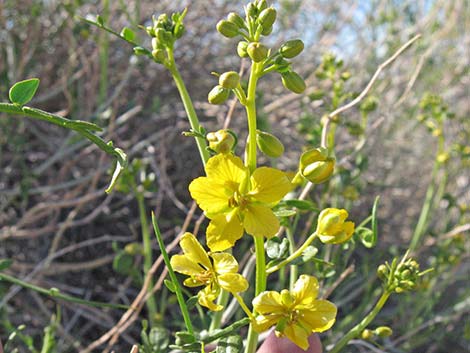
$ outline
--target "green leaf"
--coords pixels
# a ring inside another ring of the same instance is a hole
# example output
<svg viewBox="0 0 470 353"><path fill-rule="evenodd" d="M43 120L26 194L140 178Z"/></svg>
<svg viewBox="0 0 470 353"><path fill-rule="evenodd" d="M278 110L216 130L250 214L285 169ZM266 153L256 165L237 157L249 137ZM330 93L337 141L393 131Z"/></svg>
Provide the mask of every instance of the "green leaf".
<svg viewBox="0 0 470 353"><path fill-rule="evenodd" d="M103 20L102 16L98 15L96 17L96 22L99 26L103 27L104 24L104 20Z"/></svg>
<svg viewBox="0 0 470 353"><path fill-rule="evenodd" d="M194 308L198 301L198 296L196 295L197 296L193 296L189 298L186 302L187 306L189 310L193 308Z"/></svg>
<svg viewBox="0 0 470 353"><path fill-rule="evenodd" d="M167 329L163 327L158 327L158 326L152 328L148 336L149 342L153 347L154 351L158 352L163 351L168 347L169 343L169 334Z"/></svg>
<svg viewBox="0 0 470 353"><path fill-rule="evenodd" d="M109 185L105 191L106 193L110 193L111 192L119 177L122 171L126 168L127 164L127 156L124 152L124 151L118 148L114 148L114 153L117 158L115 169L113 173L112 178ZM112 142L109 142L108 145L112 146Z"/></svg>
<svg viewBox="0 0 470 353"><path fill-rule="evenodd" d="M375 246L377 241L378 235L378 222L377 215L378 203L380 199L380 196L377 196L374 202L372 210L372 228L373 236L372 240L373 246Z"/></svg>
<svg viewBox="0 0 470 353"><path fill-rule="evenodd" d="M357 228L356 228L355 232L361 241L363 245L367 248L372 248L375 244L374 239L374 235L372 230L368 228L364 227L359 227Z"/></svg>
<svg viewBox="0 0 470 353"><path fill-rule="evenodd" d="M167 287L170 292L175 293L176 290L175 287L174 283L171 280L165 279L164 282L165 286Z"/></svg>
<svg viewBox="0 0 470 353"><path fill-rule="evenodd" d="M0 259L0 271L4 270L8 268L12 265L13 261L14 260L8 259Z"/></svg>
<svg viewBox="0 0 470 353"><path fill-rule="evenodd" d="M282 240L277 237L274 237L266 241L266 249L267 255L270 259L274 259L276 260L286 258L288 254L289 246L289 242L287 238L283 238Z"/></svg>
<svg viewBox="0 0 470 353"><path fill-rule="evenodd" d="M295 215L297 212L295 210L289 209L277 209L279 210L275 210L274 213L277 217L289 217Z"/></svg>
<svg viewBox="0 0 470 353"><path fill-rule="evenodd" d="M128 275L130 272L133 266L134 261L134 257L131 255L123 251L121 251L114 257L113 262L113 269L117 272L121 274Z"/></svg>
<svg viewBox="0 0 470 353"><path fill-rule="evenodd" d="M218 353L238 353L242 351L242 342L243 344L242 338L238 335L232 335L227 337L223 338L219 341L215 352Z"/></svg>
<svg viewBox="0 0 470 353"><path fill-rule="evenodd" d="M305 262L313 261L315 257L315 256L318 252L318 248L315 247L315 246L309 245L302 253L302 260Z"/></svg>
<svg viewBox="0 0 470 353"><path fill-rule="evenodd" d="M136 36L135 32L130 29L131 28L125 27L121 30L120 34L124 39L128 41L132 41L134 40Z"/></svg>
<svg viewBox="0 0 470 353"><path fill-rule="evenodd" d="M33 79L29 79L15 83L10 89L9 94L10 101L15 104L20 105L24 105L30 101L34 96L39 85L39 79L35 78L31 78Z"/></svg>
<svg viewBox="0 0 470 353"><path fill-rule="evenodd" d="M290 199L291 200L286 200L284 201L287 206L294 207L300 210L314 210L318 211L320 210L316 207L314 205L311 201L306 200Z"/></svg>

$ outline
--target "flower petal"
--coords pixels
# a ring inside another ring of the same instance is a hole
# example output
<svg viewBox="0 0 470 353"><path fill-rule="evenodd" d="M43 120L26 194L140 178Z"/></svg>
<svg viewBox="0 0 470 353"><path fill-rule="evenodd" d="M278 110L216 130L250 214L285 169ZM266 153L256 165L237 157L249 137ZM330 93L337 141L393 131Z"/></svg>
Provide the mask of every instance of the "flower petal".
<svg viewBox="0 0 470 353"><path fill-rule="evenodd" d="M210 159L207 163L205 168L207 176L212 180L216 180L218 182L222 184L229 183L227 184L235 183L239 184L243 181L247 174L248 170L244 165L242 160L238 157L230 154L218 154Z"/></svg>
<svg viewBox="0 0 470 353"><path fill-rule="evenodd" d="M318 280L314 277L303 274L299 277L295 283L293 288L292 293L295 298L296 305L308 305L312 303L317 298L318 294L319 287Z"/></svg>
<svg viewBox="0 0 470 353"><path fill-rule="evenodd" d="M229 273L234 273L238 272L238 264L236 260L231 254L227 253L211 253L210 256L213 260L213 266L216 273L220 275L222 274Z"/></svg>
<svg viewBox="0 0 470 353"><path fill-rule="evenodd" d="M266 291L261 293L253 299L252 303L255 311L261 314L278 314L282 315L285 310L281 302L281 297L279 293L275 291Z"/></svg>
<svg viewBox="0 0 470 353"><path fill-rule="evenodd" d="M249 285L246 279L241 275L237 273L228 273L218 276L218 279L220 287L232 293L234 293L243 292L247 290Z"/></svg>
<svg viewBox="0 0 470 353"><path fill-rule="evenodd" d="M171 265L176 272L182 273L186 275L192 276L192 275L201 273L203 270L201 266L185 255L173 255L170 261Z"/></svg>
<svg viewBox="0 0 470 353"><path fill-rule="evenodd" d="M266 316L262 315L258 315L256 318L255 322L252 323L254 331L260 333L264 331L277 324L277 322L283 317L280 315L268 315Z"/></svg>
<svg viewBox="0 0 470 353"><path fill-rule="evenodd" d="M238 217L231 217L229 222L224 215L218 215L212 219L207 229L206 234L207 244L211 251L223 251L229 248L233 247L236 241L243 236L243 226Z"/></svg>
<svg viewBox="0 0 470 353"><path fill-rule="evenodd" d="M302 327L298 325L292 324L290 324L285 327L282 333L283 334L290 340L298 346L304 350L307 350L309 346L308 337L311 334L307 330Z"/></svg>
<svg viewBox="0 0 470 353"><path fill-rule="evenodd" d="M223 309L223 306L215 303L213 302L217 299L218 293L220 291L216 291L212 290L209 286L198 292L198 303L202 306L206 306L209 310L214 311L219 311Z"/></svg>
<svg viewBox="0 0 470 353"><path fill-rule="evenodd" d="M301 315L299 315L299 322L304 326L309 328L313 332L322 332L332 327L335 321L337 310L336 306L332 303L326 300L315 300L310 307L300 311Z"/></svg>
<svg viewBox="0 0 470 353"><path fill-rule="evenodd" d="M284 172L273 168L265 167L257 168L251 177L251 190L249 194L254 196L256 200L267 203L277 203L292 189L292 185Z"/></svg>
<svg viewBox="0 0 470 353"><path fill-rule="evenodd" d="M243 213L244 217L243 225L248 234L255 236L271 238L276 234L279 229L280 225L279 221L270 208L262 206L254 205L249 205Z"/></svg>
<svg viewBox="0 0 470 353"><path fill-rule="evenodd" d="M197 240L193 234L186 232L181 238L180 245L185 255L191 260L196 263L203 265L207 269L211 269L212 265L206 252L199 242Z"/></svg>
<svg viewBox="0 0 470 353"><path fill-rule="evenodd" d="M209 218L211 214L215 214L223 212L229 209L229 202L230 195L227 195L225 186L216 180L206 177L199 177L192 181L189 186L189 190L192 198L198 203L199 207L207 213Z"/></svg>

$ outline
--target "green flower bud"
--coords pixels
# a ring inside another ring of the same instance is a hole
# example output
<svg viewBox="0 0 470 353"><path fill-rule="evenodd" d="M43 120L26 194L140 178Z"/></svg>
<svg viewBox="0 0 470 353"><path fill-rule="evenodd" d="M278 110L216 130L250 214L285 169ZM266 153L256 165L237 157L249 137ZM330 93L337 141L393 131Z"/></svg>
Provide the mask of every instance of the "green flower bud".
<svg viewBox="0 0 470 353"><path fill-rule="evenodd" d="M275 136L269 133L258 130L256 138L257 145L260 151L264 153L267 156L273 158L277 158L281 156L284 151L284 147L281 141Z"/></svg>
<svg viewBox="0 0 470 353"><path fill-rule="evenodd" d="M258 18L258 22L263 28L264 29L272 27L276 19L277 13L277 12L273 7L269 7L261 11L261 12Z"/></svg>
<svg viewBox="0 0 470 353"><path fill-rule="evenodd" d="M306 88L306 85L304 81L296 72L292 71L287 71L289 72L282 73L281 76L284 87L293 92L299 94L303 92Z"/></svg>
<svg viewBox="0 0 470 353"><path fill-rule="evenodd" d="M222 74L219 78L219 85L227 89L234 89L238 87L240 81L240 77L238 73L234 71L230 71Z"/></svg>
<svg viewBox="0 0 470 353"><path fill-rule="evenodd" d="M245 11L248 16L252 18L256 17L258 13L258 9L257 8L253 3L249 3L247 6Z"/></svg>
<svg viewBox="0 0 470 353"><path fill-rule="evenodd" d="M237 46L237 51L238 55L242 58L248 57L247 48L249 44L249 43L245 41L240 41Z"/></svg>
<svg viewBox="0 0 470 353"><path fill-rule="evenodd" d="M172 33L163 29L164 28L157 28L156 33L156 39L157 37L159 43L164 46L167 47L172 45L173 43L174 42Z"/></svg>
<svg viewBox="0 0 470 353"><path fill-rule="evenodd" d="M175 38L178 39L182 37L185 32L185 28L183 24L176 25L173 31Z"/></svg>
<svg viewBox="0 0 470 353"><path fill-rule="evenodd" d="M245 22L242 17L238 14L234 12L230 12L227 17L228 21L235 24L239 28L244 28L246 27Z"/></svg>
<svg viewBox="0 0 470 353"><path fill-rule="evenodd" d="M139 56L143 55L147 55L148 54L148 50L142 47L138 46L136 47L134 47L133 50L135 55Z"/></svg>
<svg viewBox="0 0 470 353"><path fill-rule="evenodd" d="M385 264L381 264L377 269L377 275L381 280L385 281L388 279L389 271L386 265Z"/></svg>
<svg viewBox="0 0 470 353"><path fill-rule="evenodd" d="M375 329L374 332L376 335L382 338L390 337L393 333L392 329L390 327L384 326L380 326Z"/></svg>
<svg viewBox="0 0 470 353"><path fill-rule="evenodd" d="M212 104L213 104L217 105L222 104L226 101L229 96L230 92L230 90L222 87L223 86L217 85L209 92L208 97L208 101Z"/></svg>
<svg viewBox="0 0 470 353"><path fill-rule="evenodd" d="M255 62L260 62L266 59L268 54L268 48L262 44L258 42L253 42L249 44L247 48L247 52L250 58Z"/></svg>
<svg viewBox="0 0 470 353"><path fill-rule="evenodd" d="M290 40L283 44L280 49L279 51L283 58L293 58L300 54L303 50L304 48L304 44L301 39L298 39L294 40Z"/></svg>
<svg viewBox="0 0 470 353"><path fill-rule="evenodd" d="M256 3L255 4L259 11L262 11L266 9L267 7L267 1L265 0L258 0L254 2Z"/></svg>
<svg viewBox="0 0 470 353"><path fill-rule="evenodd" d="M222 34L224 36L228 38L232 38L237 36L239 34L239 30L237 25L235 23L227 21L228 20L222 20L218 22L216 27L218 32Z"/></svg>
<svg viewBox="0 0 470 353"><path fill-rule="evenodd" d="M326 181L330 178L334 171L335 164L335 160L333 157L329 157L329 151L325 148L317 148L305 152L301 155L299 168L302 176L308 180L313 183L318 184L322 183Z"/></svg>
<svg viewBox="0 0 470 353"><path fill-rule="evenodd" d="M367 329L363 330L361 334L361 338L364 340L371 340L373 338L374 334L371 330Z"/></svg>
<svg viewBox="0 0 470 353"><path fill-rule="evenodd" d="M351 73L347 71L345 73L344 71L341 75L341 79L344 81L346 81L349 80L351 77Z"/></svg>
<svg viewBox="0 0 470 353"><path fill-rule="evenodd" d="M140 243L132 242L134 243L130 243L125 246L124 251L128 254L133 255L142 254L143 251L142 246Z"/></svg>
<svg viewBox="0 0 470 353"><path fill-rule="evenodd" d="M273 30L273 26L269 26L271 27L263 27L262 32L261 30L261 34L264 36L267 36L271 34Z"/></svg>
<svg viewBox="0 0 470 353"><path fill-rule="evenodd" d="M360 106L360 110L367 113L374 111L377 107L379 102L378 103L378 99L374 96L370 96L366 98Z"/></svg>
<svg viewBox="0 0 470 353"><path fill-rule="evenodd" d="M154 37L155 37L155 31L153 27L151 26L147 26L145 29L145 30L149 36Z"/></svg>
<svg viewBox="0 0 470 353"><path fill-rule="evenodd" d="M166 58L165 51L162 49L155 49L152 51L152 55L154 59L157 63L162 63L164 62Z"/></svg>
<svg viewBox="0 0 470 353"><path fill-rule="evenodd" d="M218 153L229 153L233 148L235 143L235 139L233 135L227 130L219 130L216 132L211 132L206 135L206 138L209 143L209 147L213 150Z"/></svg>

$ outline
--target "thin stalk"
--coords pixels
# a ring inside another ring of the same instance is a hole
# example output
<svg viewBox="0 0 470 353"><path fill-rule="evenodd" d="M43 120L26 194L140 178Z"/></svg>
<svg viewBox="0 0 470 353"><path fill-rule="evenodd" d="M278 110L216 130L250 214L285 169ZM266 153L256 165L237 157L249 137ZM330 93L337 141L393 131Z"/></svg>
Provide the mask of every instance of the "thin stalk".
<svg viewBox="0 0 470 353"><path fill-rule="evenodd" d="M109 48L109 38L105 32L101 32L99 40L99 53L100 71L99 94L99 99L98 104L100 105L104 103L106 99L108 90L108 70ZM106 23L109 17L110 8L110 4L109 0L103 0L102 3L103 8L102 13L102 17Z"/></svg>
<svg viewBox="0 0 470 353"><path fill-rule="evenodd" d="M298 275L298 266L296 265L291 265L289 268L290 272L289 281L289 287L291 291L293 288ZM289 241L289 251L291 255L295 252L295 245L292 228L288 227L286 229L286 234L287 238Z"/></svg>
<svg viewBox="0 0 470 353"><path fill-rule="evenodd" d="M143 266L145 277L151 269L153 263L152 254L151 240L150 236L148 220L146 213L144 198L143 193L136 190L135 191L136 198L138 203L142 237L143 251L144 261ZM147 290L149 292L149 296L146 302L146 304L148 311L150 324L153 326L156 317L157 311L157 307L155 298L153 294L153 280L151 280Z"/></svg>
<svg viewBox="0 0 470 353"><path fill-rule="evenodd" d="M214 311L209 328L209 332L214 332L212 331L219 329L221 326L222 322L223 310L215 312ZM217 299L217 304L222 306L225 307L228 302L229 296L229 292L223 289Z"/></svg>
<svg viewBox="0 0 470 353"><path fill-rule="evenodd" d="M178 90L181 98L192 129L197 132L201 132L201 126L192 102L183 80L181 76L174 60L173 52L172 50L168 50L169 63L168 68L172 75ZM210 156L209 152L207 150L207 145L205 139L197 136L195 138L200 155L202 161L205 166Z"/></svg>
<svg viewBox="0 0 470 353"><path fill-rule="evenodd" d="M346 344L351 340L359 336L364 329L366 329L369 324L376 316L380 311L390 296L391 292L385 290L370 313L358 324L354 327L336 343L332 349L328 353L339 353Z"/></svg>
<svg viewBox="0 0 470 353"><path fill-rule="evenodd" d="M253 62L250 74L248 88L246 103L246 108L248 123L248 128L249 132L247 150L246 158L245 163L249 168L252 173L256 169L257 157L256 133L257 129L256 110L256 89L258 78L259 64Z"/></svg>

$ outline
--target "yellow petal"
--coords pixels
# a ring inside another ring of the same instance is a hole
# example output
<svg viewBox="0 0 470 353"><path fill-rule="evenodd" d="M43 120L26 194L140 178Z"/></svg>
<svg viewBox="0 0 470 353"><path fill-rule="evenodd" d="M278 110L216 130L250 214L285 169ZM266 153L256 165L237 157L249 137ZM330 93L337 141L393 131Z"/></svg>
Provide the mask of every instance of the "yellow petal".
<svg viewBox="0 0 470 353"><path fill-rule="evenodd" d="M218 291L211 290L210 287L206 287L198 293L198 303L202 306L206 306L209 310L214 311L219 311L223 309L223 306L215 303L213 302L217 299L218 293Z"/></svg>
<svg viewBox="0 0 470 353"><path fill-rule="evenodd" d="M185 286L190 287L197 287L207 284L193 277L188 277L190 278L185 279L183 283Z"/></svg>
<svg viewBox="0 0 470 353"><path fill-rule="evenodd" d="M277 322L283 317L280 315L270 315L266 316L262 315L258 315L256 318L255 322L252 323L254 331L260 333L264 331L277 324Z"/></svg>
<svg viewBox="0 0 470 353"><path fill-rule="evenodd" d="M332 327L335 321L337 310L336 306L332 303L326 300L315 300L309 309L300 310L299 321L302 325L308 328L313 332L322 332Z"/></svg>
<svg viewBox="0 0 470 353"><path fill-rule="evenodd" d="M207 269L211 269L212 265L206 252L199 242L197 240L193 234L186 232L181 238L180 245L185 255L191 260L196 263L203 265Z"/></svg>
<svg viewBox="0 0 470 353"><path fill-rule="evenodd" d="M261 293L253 299L252 303L254 309L257 313L264 314L269 314L273 313L282 315L285 310L281 302L281 297L279 293L275 291L266 291Z"/></svg>
<svg viewBox="0 0 470 353"><path fill-rule="evenodd" d="M300 326L294 324L290 324L285 327L282 333L290 340L298 346L304 350L307 350L309 346L308 337L311 333L309 332Z"/></svg>
<svg viewBox="0 0 470 353"><path fill-rule="evenodd" d="M251 177L251 190L249 194L254 196L256 200L267 203L277 203L292 189L292 185L284 172L273 168L265 167L257 168Z"/></svg>
<svg viewBox="0 0 470 353"><path fill-rule="evenodd" d="M247 233L255 236L271 238L278 232L280 225L279 221L270 208L262 206L254 205L249 205L246 209L243 214L244 218L243 224Z"/></svg>
<svg viewBox="0 0 470 353"><path fill-rule="evenodd" d="M229 248L233 247L236 241L242 237L243 233L243 226L238 217L232 217L228 223L225 215L218 215L212 219L207 229L206 234L207 244L211 251L223 251Z"/></svg>
<svg viewBox="0 0 470 353"><path fill-rule="evenodd" d="M201 273L203 271L202 267L192 260L185 255L173 255L170 261L172 267L173 267L174 271L185 274L190 276L192 275Z"/></svg>
<svg viewBox="0 0 470 353"><path fill-rule="evenodd" d="M229 209L229 199L231 195L227 195L226 189L223 183L221 183L216 180L211 179L207 177L199 177L192 181L189 186L189 190L192 198L196 201L200 208L204 210L210 218L210 214L215 214L223 212Z"/></svg>
<svg viewBox="0 0 470 353"><path fill-rule="evenodd" d="M208 177L212 180L216 180L221 184L239 184L243 181L247 174L248 169L244 166L243 162L240 158L230 154L218 154L210 159L206 165L206 173Z"/></svg>
<svg viewBox="0 0 470 353"><path fill-rule="evenodd" d="M231 254L227 253L213 253L209 256L211 256L213 260L213 266L216 273L220 275L222 274L229 273L234 273L238 272L238 264L236 260Z"/></svg>
<svg viewBox="0 0 470 353"><path fill-rule="evenodd" d="M218 280L220 287L232 293L234 293L243 292L247 290L249 285L248 284L247 280L241 275L236 273L227 273L219 276L218 275Z"/></svg>
<svg viewBox="0 0 470 353"><path fill-rule="evenodd" d="M316 298L318 294L319 286L318 281L315 277L306 275L301 275L297 280L294 285L292 292L293 296L295 297L295 301L296 305L308 305L312 303Z"/></svg>

